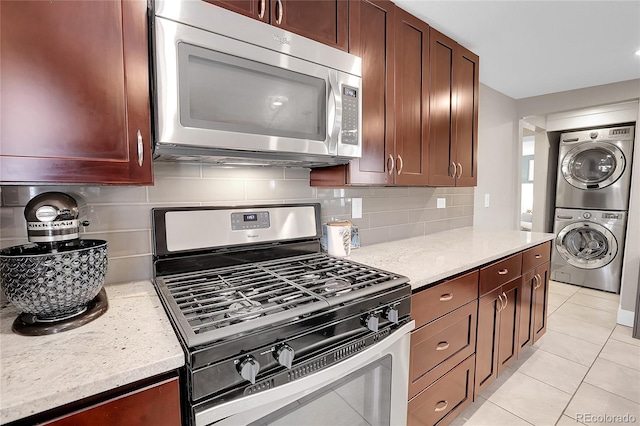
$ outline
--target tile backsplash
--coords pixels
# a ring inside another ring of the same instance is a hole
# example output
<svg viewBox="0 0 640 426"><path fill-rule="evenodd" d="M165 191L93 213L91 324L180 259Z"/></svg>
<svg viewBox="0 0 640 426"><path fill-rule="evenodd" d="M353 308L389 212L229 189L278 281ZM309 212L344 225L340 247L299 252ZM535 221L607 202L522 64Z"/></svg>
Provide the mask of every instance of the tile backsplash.
<svg viewBox="0 0 640 426"><path fill-rule="evenodd" d="M156 163L154 167L155 185L148 187L82 186L3 186L0 210L0 244L2 248L27 242L26 224L23 214L24 205L34 196L42 192L53 191L69 192L81 195L88 204L88 219L91 223L82 234L82 238L103 239L109 241L109 264L107 284L150 279L152 272L151 220L150 209L154 207L170 206L231 205L316 202L321 204L323 222L334 219L350 219L359 229L361 246L473 225L474 188L355 187L331 189L310 187L308 169L258 168L228 168L177 163ZM363 199L363 218L351 220L351 201L354 197ZM446 209L436 209L436 198L446 198Z"/></svg>

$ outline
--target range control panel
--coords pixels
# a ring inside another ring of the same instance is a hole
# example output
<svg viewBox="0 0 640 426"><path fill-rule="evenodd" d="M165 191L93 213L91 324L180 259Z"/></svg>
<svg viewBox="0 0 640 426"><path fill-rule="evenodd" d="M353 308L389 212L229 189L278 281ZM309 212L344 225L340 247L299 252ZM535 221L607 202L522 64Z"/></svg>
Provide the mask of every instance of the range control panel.
<svg viewBox="0 0 640 426"><path fill-rule="evenodd" d="M268 211L260 211L256 212L245 212L231 213L231 225L233 231L240 230L262 229L270 227L270 219Z"/></svg>

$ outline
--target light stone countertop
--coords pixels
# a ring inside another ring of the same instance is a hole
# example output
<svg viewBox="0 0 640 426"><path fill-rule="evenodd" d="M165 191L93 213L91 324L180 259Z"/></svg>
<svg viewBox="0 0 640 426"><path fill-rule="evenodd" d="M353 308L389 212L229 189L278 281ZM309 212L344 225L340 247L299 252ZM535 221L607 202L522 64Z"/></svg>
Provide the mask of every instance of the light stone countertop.
<svg viewBox="0 0 640 426"><path fill-rule="evenodd" d="M352 250L347 259L409 277L413 290L441 280L553 239L555 234L534 232L494 230L472 227L466 227L400 240L367 246Z"/></svg>
<svg viewBox="0 0 640 426"><path fill-rule="evenodd" d="M48 336L21 336L11 332L11 326L19 312L12 306L4 303L0 308L0 424L19 419L93 395L179 368L184 364L184 353L153 287L151 281L138 282L105 286L109 305L107 312L93 321L75 329Z"/></svg>

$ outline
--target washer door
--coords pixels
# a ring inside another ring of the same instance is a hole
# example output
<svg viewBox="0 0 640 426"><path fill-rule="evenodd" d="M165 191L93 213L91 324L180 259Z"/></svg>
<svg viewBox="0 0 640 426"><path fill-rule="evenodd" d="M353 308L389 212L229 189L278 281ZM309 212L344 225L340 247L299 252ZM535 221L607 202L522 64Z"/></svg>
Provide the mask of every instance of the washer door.
<svg viewBox="0 0 640 426"><path fill-rule="evenodd" d="M596 223L586 222L576 222L567 226L560 231L556 238L556 249L563 259L569 264L575 267L583 269L594 269L606 266L615 258L618 250L617 242L613 234L606 228Z"/></svg>
<svg viewBox="0 0 640 426"><path fill-rule="evenodd" d="M586 142L578 145L566 154L563 159L561 169L563 175L566 181L571 185L579 189L590 190L605 188L618 180L625 170L626 162L624 155L618 147L612 144L605 142Z"/></svg>

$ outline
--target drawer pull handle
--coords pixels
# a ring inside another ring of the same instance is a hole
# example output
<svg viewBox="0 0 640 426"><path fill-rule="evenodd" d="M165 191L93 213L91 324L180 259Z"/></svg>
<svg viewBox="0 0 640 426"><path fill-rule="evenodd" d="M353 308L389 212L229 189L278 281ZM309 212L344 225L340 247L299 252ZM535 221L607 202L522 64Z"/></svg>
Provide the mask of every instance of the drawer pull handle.
<svg viewBox="0 0 640 426"><path fill-rule="evenodd" d="M440 296L440 301L449 301L453 299L453 294L451 293L447 293L449 294L444 294Z"/></svg>
<svg viewBox="0 0 640 426"><path fill-rule="evenodd" d="M440 351L448 349L448 348L450 345L448 342L444 341L439 343L438 344L436 347L436 351Z"/></svg>
<svg viewBox="0 0 640 426"><path fill-rule="evenodd" d="M535 259L539 259L543 257L542 256L541 254L536 254L535 257Z"/></svg>
<svg viewBox="0 0 640 426"><path fill-rule="evenodd" d="M434 411L437 412L443 411L447 408L448 404L448 401L444 400L442 401L440 401L436 404L435 409Z"/></svg>
<svg viewBox="0 0 640 426"><path fill-rule="evenodd" d="M507 296L505 292L502 293L504 300L503 298L504 302L504 305L501 310L504 310L507 306L508 300Z"/></svg>
<svg viewBox="0 0 640 426"><path fill-rule="evenodd" d="M505 275L509 272L507 268L503 269L499 271L498 272L499 275Z"/></svg>
<svg viewBox="0 0 640 426"><path fill-rule="evenodd" d="M497 301L498 303L496 306L496 310L498 313L503 309L504 305L502 299L502 295L498 295Z"/></svg>

